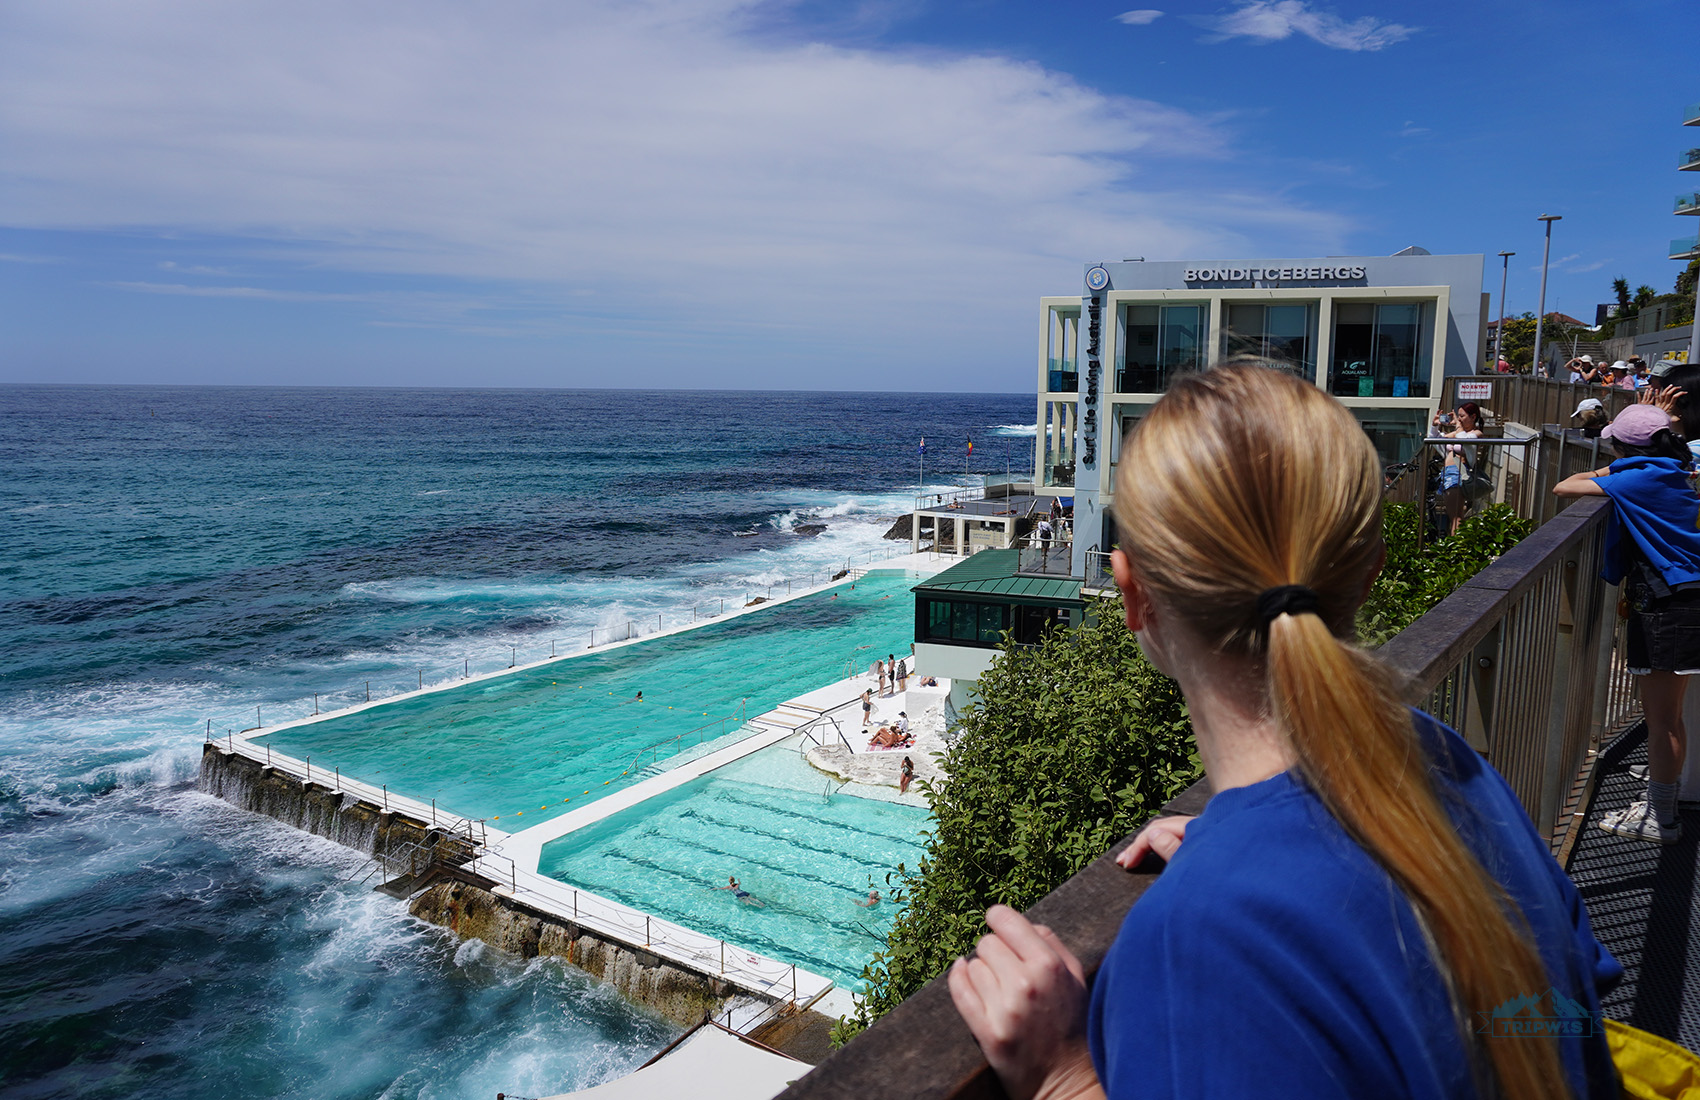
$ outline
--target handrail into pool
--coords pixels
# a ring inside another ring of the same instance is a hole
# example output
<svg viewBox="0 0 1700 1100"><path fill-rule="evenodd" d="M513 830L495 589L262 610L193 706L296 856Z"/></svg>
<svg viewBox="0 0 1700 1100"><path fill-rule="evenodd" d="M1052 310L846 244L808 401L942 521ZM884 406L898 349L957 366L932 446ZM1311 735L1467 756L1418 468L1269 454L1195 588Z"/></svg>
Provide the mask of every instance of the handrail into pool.
<svg viewBox="0 0 1700 1100"><path fill-rule="evenodd" d="M1506 776L1542 834L1562 857L1579 832L1601 746L1608 734L1633 720L1640 711L1635 686L1625 667L1624 636L1614 594L1598 575L1607 511L1605 501L1584 497L1550 520L1379 649L1380 655L1407 680L1407 697L1452 724ZM868 1097L1001 1098L1002 1089L954 1007L942 975L930 982L780 1095L790 1100L864 1100ZM1095 973L1129 909L1158 876L1119 869L1112 858L1131 841L1131 835L1030 908L1030 918L1048 925L1080 958L1089 977ZM1208 800L1208 788L1201 780L1158 813L1198 813Z"/></svg>

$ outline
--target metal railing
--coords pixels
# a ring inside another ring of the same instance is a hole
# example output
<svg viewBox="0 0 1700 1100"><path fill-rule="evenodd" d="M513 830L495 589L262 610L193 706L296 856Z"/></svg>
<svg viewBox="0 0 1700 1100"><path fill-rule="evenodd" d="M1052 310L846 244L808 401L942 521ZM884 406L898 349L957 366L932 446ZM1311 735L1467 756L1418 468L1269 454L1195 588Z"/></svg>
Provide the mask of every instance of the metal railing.
<svg viewBox="0 0 1700 1100"><path fill-rule="evenodd" d="M697 973L718 976L746 992L790 1005L817 1000L834 986L829 979L802 971L795 965L751 953L748 949L639 911L552 878L519 868L512 858L482 847L465 870L496 884L496 890L556 918L568 920L611 941L647 951ZM702 890L715 889L711 884L703 883Z"/></svg>
<svg viewBox="0 0 1700 1100"><path fill-rule="evenodd" d="M1085 552L1085 574L1084 587L1104 589L1112 588L1115 584L1111 561L1111 554L1093 549Z"/></svg>
<svg viewBox="0 0 1700 1100"><path fill-rule="evenodd" d="M528 652L527 661L519 662L517 645L495 644L485 652L509 649L509 661L482 659L480 673L470 672L471 655L464 656L460 669L434 670L432 682L426 684L423 668L416 668L415 684L362 680L359 688L314 693L295 699L276 699L253 705L255 720L251 726L229 718L205 719L204 739L215 740L214 727L225 734L250 733L266 728L262 718L269 713L275 727L442 688L473 679L531 667L551 661L736 614L751 606L825 589L859 571L864 574L878 562L910 554L907 542L895 546L875 548L846 558L843 565L745 590L747 595L699 602L691 607L689 620L680 610L669 625L665 613L657 613L655 627L649 627L648 618L592 628L585 646L555 638ZM296 715L279 720L276 716L279 711Z"/></svg>
<svg viewBox="0 0 1700 1100"><path fill-rule="evenodd" d="M375 785L341 775L339 767L313 769L310 756L300 759L274 751L269 744L259 745L245 738L239 739L229 732L222 738L211 736L210 727L204 741L224 752L241 756L281 773L303 780L307 786L317 785L339 794L350 794L385 813L402 813L430 827L481 845L488 840L486 820L464 818L438 808L434 799L424 802L387 791L387 784Z"/></svg>
<svg viewBox="0 0 1700 1100"><path fill-rule="evenodd" d="M1608 504L1597 498L1580 498L1380 648L1380 656L1406 678L1409 698L1459 730L1503 773L1548 843L1558 850L1580 827L1589 775L1606 736L1638 715L1639 701L1623 655L1625 627L1616 614L1616 591L1598 578ZM789 1100L864 1100L868 1095L995 1098L1003 1093L950 999L941 975L781 1094ZM1097 971L1128 910L1157 876L1122 871L1112 861L1131 836L1041 900L1028 912L1033 921L1046 924L1080 957L1089 977ZM1198 813L1209 796L1203 780L1162 812Z"/></svg>
<svg viewBox="0 0 1700 1100"><path fill-rule="evenodd" d="M1017 573L1022 575L1055 576L1067 577L1072 575L1072 541L1052 541L1019 547Z"/></svg>
<svg viewBox="0 0 1700 1100"><path fill-rule="evenodd" d="M684 740L695 735L697 747L708 741L707 731L715 729L714 740L725 736L727 723L735 723L741 728L746 722L745 712L748 696L739 700L738 713L724 716L672 737L663 739L641 749L636 753L628 770L634 773L645 767L657 764L662 760L679 755Z"/></svg>
<svg viewBox="0 0 1700 1100"><path fill-rule="evenodd" d="M811 746L827 748L828 741L825 736L816 733L817 727L824 731L825 725L830 724L837 737L847 750L854 754L855 750L837 719L830 713L823 713L796 728L795 732L803 737L798 743L799 752L807 753L804 742Z"/></svg>

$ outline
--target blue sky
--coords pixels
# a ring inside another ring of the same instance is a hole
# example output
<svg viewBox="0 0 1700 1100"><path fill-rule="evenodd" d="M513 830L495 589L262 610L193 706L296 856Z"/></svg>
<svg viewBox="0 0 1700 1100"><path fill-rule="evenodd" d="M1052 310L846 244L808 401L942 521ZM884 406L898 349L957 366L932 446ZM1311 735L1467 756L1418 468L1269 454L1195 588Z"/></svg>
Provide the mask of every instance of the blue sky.
<svg viewBox="0 0 1700 1100"><path fill-rule="evenodd" d="M760 3L737 0L462 3L7 0L0 20L0 381L481 386L599 386L1022 391L1032 388L1039 295L1075 292L1086 261L1384 254L1405 246L1489 254L1488 290L1498 294L1497 250L1512 249L1509 311L1535 308L1543 213L1558 213L1548 305L1589 320L1616 275L1666 291L1677 273L1665 246L1696 224L1667 214L1673 196L1700 183L1674 166L1700 130L1679 126L1682 108L1700 99L1689 56L1700 32L1700 6L1687 2L1385 3L1246 0L1131 9L1123 4L974 0Z"/></svg>

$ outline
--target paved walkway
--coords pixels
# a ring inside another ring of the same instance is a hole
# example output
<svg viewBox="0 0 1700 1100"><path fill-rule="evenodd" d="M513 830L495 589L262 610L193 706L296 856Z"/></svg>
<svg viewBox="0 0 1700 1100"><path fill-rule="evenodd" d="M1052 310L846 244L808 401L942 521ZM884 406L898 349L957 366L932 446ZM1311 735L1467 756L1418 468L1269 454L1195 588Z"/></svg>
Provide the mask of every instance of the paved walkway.
<svg viewBox="0 0 1700 1100"><path fill-rule="evenodd" d="M1700 913L1694 903L1700 876L1700 807L1689 803L1681 813L1685 834L1679 843L1663 846L1609 834L1596 827L1601 816L1644 796L1645 782L1628 775L1629 766L1646 763L1645 727L1639 723L1605 749L1600 776L1587 816L1587 823L1571 857L1569 871L1585 901L1595 935L1625 966L1625 980L1602 1001L1606 1015L1679 1043L1700 1054Z"/></svg>

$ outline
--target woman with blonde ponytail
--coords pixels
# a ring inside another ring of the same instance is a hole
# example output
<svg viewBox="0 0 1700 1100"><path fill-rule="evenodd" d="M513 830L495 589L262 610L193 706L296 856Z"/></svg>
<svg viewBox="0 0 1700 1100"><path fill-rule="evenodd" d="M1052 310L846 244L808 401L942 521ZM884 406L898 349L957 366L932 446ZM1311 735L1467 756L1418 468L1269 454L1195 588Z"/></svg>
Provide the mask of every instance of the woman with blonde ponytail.
<svg viewBox="0 0 1700 1100"><path fill-rule="evenodd" d="M1388 672L1352 642L1354 617L1382 563L1379 460L1351 413L1316 387L1281 371L1240 364L1181 378L1123 445L1115 502L1121 545L1112 560L1128 623L1151 662L1180 683L1214 797L1201 817L1154 822L1118 859L1126 867L1153 853L1170 865L1128 915L1089 992L1078 961L1052 934L1003 906L987 913L991 933L948 973L952 996L1011 1097L1503 1097L1512 1100L1617 1096L1617 1081L1599 1022L1598 996L1622 971L1593 937L1580 899L1502 778L1448 728L1403 706ZM1495 1034L1494 1013L1530 1003L1568 1016L1561 1036Z"/></svg>

